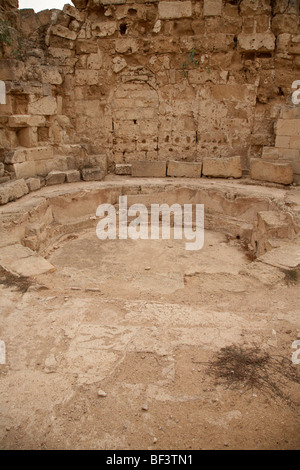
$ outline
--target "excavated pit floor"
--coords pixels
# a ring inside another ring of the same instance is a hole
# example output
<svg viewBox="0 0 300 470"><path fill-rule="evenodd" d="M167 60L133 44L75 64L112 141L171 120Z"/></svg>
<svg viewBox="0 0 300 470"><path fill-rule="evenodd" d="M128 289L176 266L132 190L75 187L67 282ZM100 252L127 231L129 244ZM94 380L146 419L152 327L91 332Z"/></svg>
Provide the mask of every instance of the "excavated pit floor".
<svg viewBox="0 0 300 470"><path fill-rule="evenodd" d="M222 234L206 230L204 248L199 251L186 251L183 240L98 240L94 229L87 229L65 237L48 250L47 260L56 267L55 271L35 276L32 286L24 293L17 291L15 287L0 285L1 337L6 342L7 362L0 366L0 448L5 449L280 449L300 448L299 401L299 383L283 379L284 396L269 393L268 388L245 390L242 382L234 391L208 374L209 361L213 361L222 347L233 345L248 347L254 344L274 357L281 357L290 365L293 351L292 344L299 336L299 283L287 283L281 270L264 264L251 262L237 240L229 240ZM280 372L271 379L281 383Z"/></svg>

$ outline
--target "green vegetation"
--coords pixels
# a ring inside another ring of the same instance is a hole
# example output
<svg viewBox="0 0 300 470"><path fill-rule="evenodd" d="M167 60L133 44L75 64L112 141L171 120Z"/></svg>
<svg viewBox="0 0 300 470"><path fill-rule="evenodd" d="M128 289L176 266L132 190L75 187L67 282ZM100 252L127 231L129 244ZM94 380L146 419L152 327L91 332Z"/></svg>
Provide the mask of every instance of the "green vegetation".
<svg viewBox="0 0 300 470"><path fill-rule="evenodd" d="M196 60L195 56L197 53L196 49L194 48L193 48L189 51L187 61L183 63L182 67L184 74L185 78L187 75L187 74L186 70L189 65L193 65L198 68L200 65L198 60ZM207 68L209 67L204 67L200 68L200 70L201 71L207 70L209 74L210 72L211 71Z"/></svg>
<svg viewBox="0 0 300 470"><path fill-rule="evenodd" d="M11 32L11 27L9 21L0 19L0 43L2 43L8 45L12 45L13 43L13 38Z"/></svg>

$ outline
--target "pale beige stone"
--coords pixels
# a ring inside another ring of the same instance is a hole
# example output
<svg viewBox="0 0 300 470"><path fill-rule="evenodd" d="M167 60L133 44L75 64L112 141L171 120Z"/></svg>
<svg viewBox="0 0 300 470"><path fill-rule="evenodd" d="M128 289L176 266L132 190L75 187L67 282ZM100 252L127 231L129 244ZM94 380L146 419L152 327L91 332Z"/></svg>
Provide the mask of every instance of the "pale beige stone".
<svg viewBox="0 0 300 470"><path fill-rule="evenodd" d="M66 180L67 183L78 182L79 182L81 178L80 171L76 170L69 170L65 172Z"/></svg>
<svg viewBox="0 0 300 470"><path fill-rule="evenodd" d="M222 0L204 0L203 15L206 16L220 16L222 12L222 4L223 4Z"/></svg>
<svg viewBox="0 0 300 470"><path fill-rule="evenodd" d="M126 68L127 67L127 63L125 59L120 57L115 57L113 60L113 64L112 68L113 70L116 74L120 72Z"/></svg>
<svg viewBox="0 0 300 470"><path fill-rule="evenodd" d="M12 115L14 116L9 116L8 121L8 126L13 128L32 127L41 127L45 125L46 121L45 117L40 115Z"/></svg>
<svg viewBox="0 0 300 470"><path fill-rule="evenodd" d="M61 25L56 25L51 27L51 32L52 34L66 39L73 40L73 41L76 40L77 36L76 32L72 31L71 31L67 28Z"/></svg>
<svg viewBox="0 0 300 470"><path fill-rule="evenodd" d="M276 148L289 148L290 146L290 141L291 137L289 136L276 136L275 145Z"/></svg>
<svg viewBox="0 0 300 470"><path fill-rule="evenodd" d="M300 150L300 136L292 136L290 137L289 148L292 149L296 149Z"/></svg>
<svg viewBox="0 0 300 470"><path fill-rule="evenodd" d="M40 75L40 79L42 83L57 85L63 84L62 83L63 79L59 71L56 67L46 66L39 66L38 71Z"/></svg>
<svg viewBox="0 0 300 470"><path fill-rule="evenodd" d="M300 155L300 151L296 148L279 148L278 151L279 155L279 159L290 161L297 160L299 160Z"/></svg>
<svg viewBox="0 0 300 470"><path fill-rule="evenodd" d="M53 148L49 146L50 147L46 147L24 148L20 147L10 153L6 158L6 163L8 164L17 163L21 163L26 161L47 160L53 158Z"/></svg>
<svg viewBox="0 0 300 470"><path fill-rule="evenodd" d="M101 21L103 20L97 20L99 21L94 21L92 24L92 30L93 36L98 37L104 37L113 35L116 31L117 27L117 23L115 21L105 22Z"/></svg>
<svg viewBox="0 0 300 470"><path fill-rule="evenodd" d="M97 70L91 70L77 69L75 73L75 81L76 85L94 85L98 83L99 78L99 74Z"/></svg>
<svg viewBox="0 0 300 470"><path fill-rule="evenodd" d="M252 179L256 180L265 181L283 184L291 184L293 181L293 170L290 164L277 163L273 163L265 161L258 159L251 159L250 166L250 174Z"/></svg>
<svg viewBox="0 0 300 470"><path fill-rule="evenodd" d="M17 179L34 177L38 175L45 176L51 171L55 168L56 164L55 159L50 159L52 160L47 160L27 161L10 165L8 165L10 171L14 172Z"/></svg>
<svg viewBox="0 0 300 470"><path fill-rule="evenodd" d="M265 160L276 160L280 157L279 156L278 148L272 147L264 147L263 150L262 154L262 158Z"/></svg>
<svg viewBox="0 0 300 470"><path fill-rule="evenodd" d="M260 261L269 265L281 268L290 269L297 268L300 264L300 247L296 245L292 244L276 248L266 253L259 258L259 262Z"/></svg>
<svg viewBox="0 0 300 470"><path fill-rule="evenodd" d="M47 96L45 97L39 98L32 96L31 95L30 100L28 106L28 114L45 115L43 116L53 115L57 113L57 102L55 98L51 96Z"/></svg>
<svg viewBox="0 0 300 470"><path fill-rule="evenodd" d="M135 177L166 177L166 166L167 166L165 161L149 162L151 161L136 161L132 162L132 176Z"/></svg>
<svg viewBox="0 0 300 470"><path fill-rule="evenodd" d="M275 128L276 130L276 134L279 136L300 136L300 119L279 119L276 124Z"/></svg>
<svg viewBox="0 0 300 470"><path fill-rule="evenodd" d="M26 183L28 187L29 191L36 191L40 189L41 187L41 183L39 178L30 178L26 180Z"/></svg>
<svg viewBox="0 0 300 470"><path fill-rule="evenodd" d="M132 165L130 164L116 164L115 167L115 174L118 175L131 175L132 169Z"/></svg>
<svg viewBox="0 0 300 470"><path fill-rule="evenodd" d="M73 18L80 22L84 21L84 13L81 12L76 8L69 4L65 4L63 8L63 12Z"/></svg>
<svg viewBox="0 0 300 470"><path fill-rule="evenodd" d="M47 186L52 185L63 184L65 181L66 176L64 172L53 170L47 175L46 180L46 184Z"/></svg>
<svg viewBox="0 0 300 470"><path fill-rule="evenodd" d="M229 177L236 178L242 178L242 172L241 157L235 156L236 157L222 158L203 158L203 169L202 171L204 176L214 177L229 178Z"/></svg>
<svg viewBox="0 0 300 470"><path fill-rule="evenodd" d="M13 201L25 195L29 192L28 188L24 179L20 179L20 180L8 182L1 185L0 186L0 205L6 204L11 201Z"/></svg>
<svg viewBox="0 0 300 470"><path fill-rule="evenodd" d="M169 161L168 163L167 176L176 177L182 177L199 178L201 177L202 167L202 163L200 162L187 162L173 161Z"/></svg>
<svg viewBox="0 0 300 470"><path fill-rule="evenodd" d="M101 180L105 177L106 173L103 169L99 168L84 168L86 169L82 169L82 179L85 181L99 181Z"/></svg>
<svg viewBox="0 0 300 470"><path fill-rule="evenodd" d="M173 1L168 2L166 1L160 1L158 6L159 16L160 19L174 19L188 17L192 17L192 1L181 1L183 2Z"/></svg>
<svg viewBox="0 0 300 470"><path fill-rule="evenodd" d="M263 33L248 34L242 33L238 35L238 43L241 49L245 51L262 51L260 52L274 51L275 47L275 36L270 30L269 32Z"/></svg>

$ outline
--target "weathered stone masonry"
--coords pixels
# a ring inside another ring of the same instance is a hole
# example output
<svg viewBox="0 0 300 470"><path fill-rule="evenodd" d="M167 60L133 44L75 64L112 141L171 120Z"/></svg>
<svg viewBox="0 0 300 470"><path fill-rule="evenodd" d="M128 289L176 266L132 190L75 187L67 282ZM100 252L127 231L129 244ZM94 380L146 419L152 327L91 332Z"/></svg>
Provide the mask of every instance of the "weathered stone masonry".
<svg viewBox="0 0 300 470"><path fill-rule="evenodd" d="M283 184L300 183L300 104L292 103L293 83L300 78L300 51L299 0L160 0L73 0L74 6L66 5L63 11L49 10L35 14L33 10L18 10L18 0L4 0L1 4L0 17L4 25L10 24L8 37L0 41L0 80L5 83L5 104L0 104L0 184L11 180L26 179L29 191L43 183L52 184L81 179L101 179L107 171L141 176L234 177L249 175L253 179ZM12 198L3 196L1 204ZM31 180L39 175L39 181Z"/></svg>

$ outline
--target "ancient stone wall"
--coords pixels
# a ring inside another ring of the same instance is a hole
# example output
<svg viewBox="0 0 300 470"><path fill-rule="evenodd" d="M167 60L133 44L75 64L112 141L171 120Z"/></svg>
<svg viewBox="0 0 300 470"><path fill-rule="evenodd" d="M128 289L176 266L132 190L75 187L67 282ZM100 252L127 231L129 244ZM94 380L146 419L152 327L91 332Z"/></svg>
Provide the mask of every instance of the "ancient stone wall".
<svg viewBox="0 0 300 470"><path fill-rule="evenodd" d="M251 178L287 184L299 182L300 168L300 104L292 101L293 83L300 78L300 47L299 0L73 0L74 6L66 5L62 11L49 10L36 14L31 10L17 10L17 0L3 1L1 15L2 25L9 21L9 40L0 41L0 78L6 85L6 104L0 104L0 170L5 177L27 178L39 175L44 177L51 171L76 171L91 167L118 173L130 173L136 162L161 162L166 165L161 174L174 176L174 161L184 162L184 166L177 165L175 175L195 174L204 176L239 177L250 173ZM187 163L198 163L187 169Z"/></svg>

